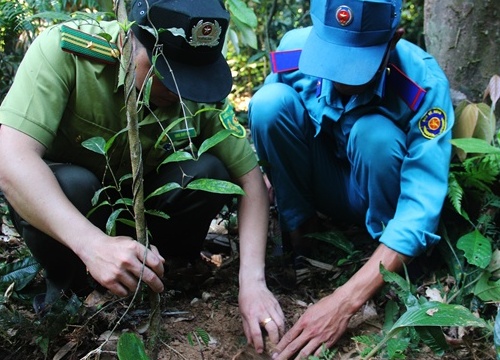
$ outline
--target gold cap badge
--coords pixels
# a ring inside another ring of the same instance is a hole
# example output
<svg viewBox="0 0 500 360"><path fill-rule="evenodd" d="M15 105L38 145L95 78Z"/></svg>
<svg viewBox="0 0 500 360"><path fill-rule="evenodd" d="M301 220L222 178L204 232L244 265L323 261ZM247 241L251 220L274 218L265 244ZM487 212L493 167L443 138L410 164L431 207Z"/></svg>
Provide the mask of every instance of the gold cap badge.
<svg viewBox="0 0 500 360"><path fill-rule="evenodd" d="M218 22L216 20L214 23L206 21L201 20L193 27L191 40L189 42L190 45L194 47L201 46L206 46L213 47L218 45L221 32L221 28Z"/></svg>

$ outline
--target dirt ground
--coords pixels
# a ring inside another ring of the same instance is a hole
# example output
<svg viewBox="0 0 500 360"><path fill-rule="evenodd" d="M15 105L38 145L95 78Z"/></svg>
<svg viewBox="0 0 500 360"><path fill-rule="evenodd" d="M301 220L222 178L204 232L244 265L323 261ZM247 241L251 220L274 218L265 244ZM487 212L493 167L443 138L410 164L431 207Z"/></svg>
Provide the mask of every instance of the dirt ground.
<svg viewBox="0 0 500 360"><path fill-rule="evenodd" d="M247 346L238 309L238 265L237 242L231 241L233 250L224 256L222 266L218 267L208 262L200 263L203 275L193 269L173 271L165 293L161 295L161 312L162 320L158 359L195 360L209 360L222 359L235 360L270 359L269 355L257 355L252 348ZM33 311L30 294L23 299L3 296L4 306L11 312L18 314L14 321L6 321L4 312L0 313L0 359L51 359L55 360L92 359L110 360L117 359L117 340L123 332L132 332L145 339L148 329L149 303L147 294L144 290L134 299L119 299L108 294L92 293L72 316L66 316L62 328L48 336L58 319L49 317L40 320ZM348 275L358 264L351 264L326 270L315 266L308 268L301 283L292 289L283 279L283 269L280 259L269 255L267 265L268 286L276 295L285 313L288 329L297 320L307 307L332 291L332 285ZM384 321L383 304L386 299L381 295L366 305L352 319L348 330L336 345L337 352L332 359L360 359L361 345L352 340L353 336L380 333ZM4 214L0 247L0 264L15 261L24 248L23 243ZM445 359L494 359L493 352L483 346L475 347L462 340ZM427 347L420 347L418 354L407 358L422 360L427 359L439 359ZM218 222L213 223L211 238L232 238ZM43 284L43 280L39 275L32 286L32 293L36 293L37 284ZM271 237L277 237L275 222L271 219Z"/></svg>

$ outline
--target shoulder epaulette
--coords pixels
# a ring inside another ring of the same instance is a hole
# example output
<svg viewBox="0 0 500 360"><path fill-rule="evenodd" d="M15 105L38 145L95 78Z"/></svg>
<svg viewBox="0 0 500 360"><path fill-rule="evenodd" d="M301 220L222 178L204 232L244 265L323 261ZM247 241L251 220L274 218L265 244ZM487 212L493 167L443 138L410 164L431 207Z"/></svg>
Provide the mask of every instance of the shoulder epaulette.
<svg viewBox="0 0 500 360"><path fill-rule="evenodd" d="M64 25L61 25L61 49L64 51L88 58L89 59L108 64L114 64L119 60L120 53L116 44L107 41L103 38L97 35L92 35Z"/></svg>
<svg viewBox="0 0 500 360"><path fill-rule="evenodd" d="M301 52L300 48L296 50L275 51L270 53L270 59L272 67L272 71L276 73L297 70Z"/></svg>
<svg viewBox="0 0 500 360"><path fill-rule="evenodd" d="M387 85L391 87L397 94L408 106L411 110L416 111L420 106L425 97L426 91L417 84L404 73L397 67L392 63L388 65L390 71L387 77Z"/></svg>

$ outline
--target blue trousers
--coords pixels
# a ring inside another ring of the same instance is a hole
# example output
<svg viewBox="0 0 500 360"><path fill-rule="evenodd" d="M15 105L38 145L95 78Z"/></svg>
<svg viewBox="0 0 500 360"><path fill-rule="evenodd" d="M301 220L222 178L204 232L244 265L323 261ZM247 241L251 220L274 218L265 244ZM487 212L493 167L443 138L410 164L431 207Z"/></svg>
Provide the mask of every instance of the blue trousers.
<svg viewBox="0 0 500 360"><path fill-rule="evenodd" d="M406 135L392 121L379 114L370 114L362 116L355 121L345 141L345 149L339 150L333 133L333 120L323 119L324 125L319 134L315 136L315 127L298 93L291 87L281 82L264 85L253 97L249 109L249 119L252 136L260 161L274 188L281 226L284 231L292 231L319 212L328 216L340 223L365 224L370 234L375 238L379 237L388 221L394 217L397 202L400 194L401 164L406 152L405 143ZM343 152L348 156L337 156Z"/></svg>

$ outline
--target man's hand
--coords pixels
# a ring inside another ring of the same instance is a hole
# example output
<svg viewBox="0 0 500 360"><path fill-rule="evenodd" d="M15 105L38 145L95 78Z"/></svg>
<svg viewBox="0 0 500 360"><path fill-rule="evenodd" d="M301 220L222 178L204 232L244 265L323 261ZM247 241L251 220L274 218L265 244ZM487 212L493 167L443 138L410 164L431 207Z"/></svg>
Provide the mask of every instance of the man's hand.
<svg viewBox="0 0 500 360"><path fill-rule="evenodd" d="M312 354L319 356L321 352L321 346L331 347L340 338L347 328L350 319L366 301L370 299L384 284L379 268L381 263L390 271L399 271L404 263L410 259L389 248L381 243L366 264L359 270L343 285L330 295L322 299L306 311L297 322L285 335L277 346L273 359L281 360L290 359L296 355L295 359L303 359Z"/></svg>
<svg viewBox="0 0 500 360"><path fill-rule="evenodd" d="M317 303L308 308L293 327L287 332L276 347L276 356L273 355L273 359L281 360L294 358L297 359L303 359L312 354L319 355L323 344L328 348L338 341L346 329L352 315L349 308L342 297L337 291L332 294L323 298Z"/></svg>
<svg viewBox="0 0 500 360"><path fill-rule="evenodd" d="M240 286L239 299L239 307L242 317L244 330L248 343L253 345L256 351L261 354L264 349L262 328L266 330L272 343L277 344L284 331L284 315L278 302L272 293L268 289L265 283L255 283L250 286L245 285Z"/></svg>
<svg viewBox="0 0 500 360"><path fill-rule="evenodd" d="M136 290L140 277L154 292L161 292L164 288L161 278L164 272L164 259L159 253L156 247L152 246L151 249L147 249L137 241L128 237L123 236L113 237L104 236L91 242L88 247L85 247L85 254L79 254L94 279L113 293L119 296L126 296Z"/></svg>

